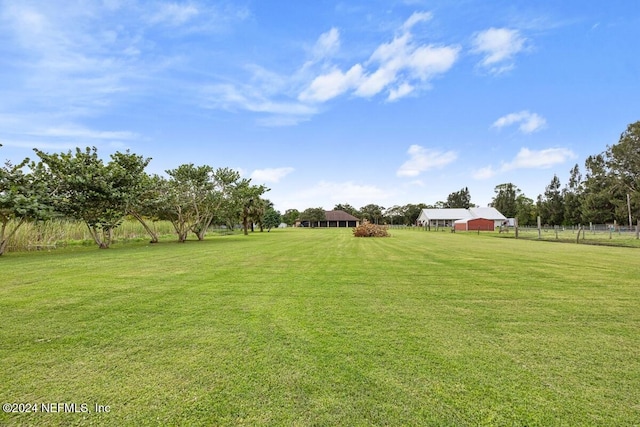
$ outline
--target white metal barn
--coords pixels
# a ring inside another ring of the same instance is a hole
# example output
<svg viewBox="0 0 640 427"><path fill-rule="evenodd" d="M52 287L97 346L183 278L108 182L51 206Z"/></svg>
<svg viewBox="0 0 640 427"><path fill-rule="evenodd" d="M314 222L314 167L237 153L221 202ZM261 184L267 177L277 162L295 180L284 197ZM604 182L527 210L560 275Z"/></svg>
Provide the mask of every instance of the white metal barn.
<svg viewBox="0 0 640 427"><path fill-rule="evenodd" d="M455 208L451 209L447 208L439 209L423 209L420 214L417 220L418 225L426 227L449 227L453 226L455 221L466 219L482 218L494 221L494 225L497 229L508 219L495 208L489 207L482 208L471 208L467 209Z"/></svg>

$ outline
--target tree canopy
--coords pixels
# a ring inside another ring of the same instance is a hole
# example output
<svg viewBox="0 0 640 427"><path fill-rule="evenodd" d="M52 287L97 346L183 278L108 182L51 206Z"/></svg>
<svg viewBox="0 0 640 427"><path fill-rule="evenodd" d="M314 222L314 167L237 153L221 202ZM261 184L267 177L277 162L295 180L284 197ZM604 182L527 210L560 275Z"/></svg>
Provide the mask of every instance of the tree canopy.
<svg viewBox="0 0 640 427"><path fill-rule="evenodd" d="M97 149L87 147L84 151L79 148L74 152L48 154L39 150L34 150L46 167L41 170L48 183L53 206L59 212L68 217L85 222L92 237L100 248L109 248L112 238L112 230L120 225L129 210L138 191L144 170L150 160L130 153L117 153L111 156L111 160L106 164L98 157Z"/></svg>
<svg viewBox="0 0 640 427"><path fill-rule="evenodd" d="M0 256L6 251L9 240L26 221L37 219L46 219L52 215L52 209L48 183L42 179L41 169L32 163L28 172L24 171L31 161L27 158L17 165L12 165L8 160L0 170Z"/></svg>

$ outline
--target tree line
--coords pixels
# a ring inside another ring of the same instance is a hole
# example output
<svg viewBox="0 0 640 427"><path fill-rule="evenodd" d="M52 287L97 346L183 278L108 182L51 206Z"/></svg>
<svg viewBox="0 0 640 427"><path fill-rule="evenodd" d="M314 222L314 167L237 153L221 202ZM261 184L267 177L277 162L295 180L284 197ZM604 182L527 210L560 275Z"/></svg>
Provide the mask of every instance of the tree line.
<svg viewBox="0 0 640 427"><path fill-rule="evenodd" d="M254 185L233 169L187 164L166 171L168 178L146 173L145 169L151 159L128 152L115 152L106 163L99 158L96 147L51 154L35 149L38 161L26 159L15 165L7 162L0 169L0 256L6 251L9 239L25 221L62 217L84 222L96 244L101 248L109 248L113 232L127 216L135 217L143 226L154 243L159 239L152 222L160 220L170 221L180 242L184 242L190 232L202 241L211 225L235 226L241 224L245 234L257 224L261 230L279 225L282 221L292 226L297 220L314 222L326 220L324 208L309 208L301 212L295 209L287 210L282 216L263 195L270 190L263 185ZM544 224L555 225L600 224L607 223L632 224L632 218L640 219L640 121L628 125L617 143L586 159L583 174L577 164L571 169L568 182L563 187L556 174L535 201L525 196L514 183L496 185L491 205L509 218L517 218L520 225L534 225L539 215ZM334 205L334 210L342 210L360 219L376 224L414 225L423 208L474 208L467 186L433 205L421 203L386 208L375 204L369 204L357 209L347 203Z"/></svg>
<svg viewBox="0 0 640 427"><path fill-rule="evenodd" d="M640 219L640 121L629 125L621 135L618 143L607 147L605 151L599 154L589 156L585 162L583 175L578 164L571 169L568 182L563 186L555 173L545 191L534 200L528 197L513 183L503 183L494 188L495 193L490 204L508 218L517 218L520 226L535 225L539 215L543 224L556 225L603 224L607 223L632 224L633 218ZM432 205L421 203L386 208L380 205L370 204L357 209L347 203L334 205L334 210L342 210L356 217L377 224L389 224L414 225L422 209L429 208L468 208L477 206L472 203L468 186L457 191L450 193L445 201L439 201ZM324 220L324 210L320 208L310 208L301 212L295 209L287 210L283 215L283 221L291 225L298 219L314 222Z"/></svg>
<svg viewBox="0 0 640 427"><path fill-rule="evenodd" d="M508 217L518 218L519 225L534 225L539 215L543 224L554 225L566 225L618 223L632 225L634 219L640 218L640 121L629 125L620 137L618 143L607 147L602 153L589 156L584 163L584 175L577 164L571 169L568 182L563 186L556 174L545 188L544 193L539 195L535 201L526 197L515 184L509 183L496 186L492 206Z"/></svg>
<svg viewBox="0 0 640 427"><path fill-rule="evenodd" d="M22 224L31 220L45 220L60 217L84 222L98 247L107 249L112 241L112 232L129 216L136 218L148 233L153 244L159 240L152 222L160 220L170 221L180 242L184 242L190 232L202 241L212 224L231 226L242 224L245 235L255 223L262 229L280 225L280 215L269 200L262 197L269 189L263 185L253 185L250 179L241 178L239 172L228 168L215 168L205 165L184 164L166 171L168 178L148 174L144 171L151 159L128 152L112 154L106 163L99 157L96 147L83 149L78 148L73 152L49 154L35 149L38 161L27 158L15 166L7 161L0 170L0 256L6 251L9 240Z"/></svg>

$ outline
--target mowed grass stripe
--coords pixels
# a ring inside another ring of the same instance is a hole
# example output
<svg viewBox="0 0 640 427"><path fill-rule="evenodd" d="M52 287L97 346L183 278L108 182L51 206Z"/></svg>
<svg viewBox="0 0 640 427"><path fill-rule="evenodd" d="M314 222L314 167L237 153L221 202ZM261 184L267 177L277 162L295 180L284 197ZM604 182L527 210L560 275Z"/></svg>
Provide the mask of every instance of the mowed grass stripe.
<svg viewBox="0 0 640 427"><path fill-rule="evenodd" d="M9 402L83 402L111 405L109 414L0 414L0 424L81 425L92 423L110 425L635 425L640 418L640 313L639 268L636 250L498 239L482 235L394 230L390 239L354 239L348 230L287 230L209 238L202 242L121 245L105 251L90 249L9 256L2 259L0 346L0 397Z"/></svg>

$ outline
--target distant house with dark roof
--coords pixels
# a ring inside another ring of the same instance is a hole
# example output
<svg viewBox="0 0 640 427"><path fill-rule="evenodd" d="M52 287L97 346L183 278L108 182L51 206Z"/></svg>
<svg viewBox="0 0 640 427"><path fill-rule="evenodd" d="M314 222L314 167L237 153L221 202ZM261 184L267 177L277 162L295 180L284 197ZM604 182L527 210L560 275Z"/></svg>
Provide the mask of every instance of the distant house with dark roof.
<svg viewBox="0 0 640 427"><path fill-rule="evenodd" d="M339 228L356 227L360 225L360 219L357 218L341 210L334 210L330 211L325 211L325 220L316 222L310 225L309 221L296 220L295 227L310 227Z"/></svg>

